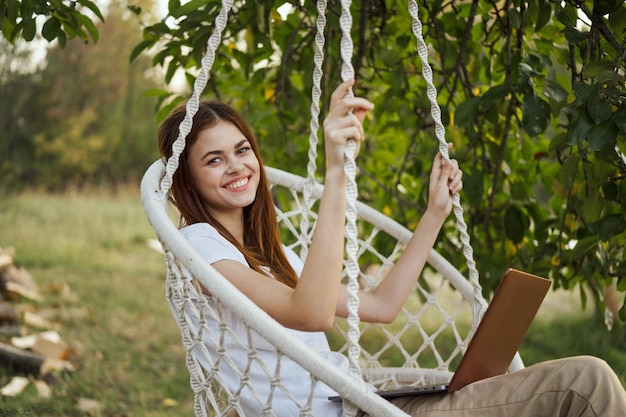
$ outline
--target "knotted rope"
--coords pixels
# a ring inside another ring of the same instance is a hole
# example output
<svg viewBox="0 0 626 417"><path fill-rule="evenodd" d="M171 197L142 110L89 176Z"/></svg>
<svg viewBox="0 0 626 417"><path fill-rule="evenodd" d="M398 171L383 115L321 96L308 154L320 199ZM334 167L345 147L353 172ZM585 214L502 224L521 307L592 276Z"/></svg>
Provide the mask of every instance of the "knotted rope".
<svg viewBox="0 0 626 417"><path fill-rule="evenodd" d="M356 181L356 141L348 140L345 150L345 162L344 169L346 177L346 224L345 229L347 261L345 267L348 281L347 282L348 300L347 304L348 312L348 346L349 374L355 379L361 379L359 360L361 353L361 348L359 343L360 335L360 319L358 314L359 302L358 292L359 288L358 243L357 239L358 231L356 221L358 216L356 205L358 191ZM353 44L351 36L352 16L350 10L351 0L341 0L340 27L341 31L340 52L342 60L341 75L343 81L353 79L355 75L351 61L353 54ZM350 417L355 416L358 410L349 403L344 402L344 417ZM353 98L353 93L350 89L348 96Z"/></svg>
<svg viewBox="0 0 626 417"><path fill-rule="evenodd" d="M323 74L324 53L325 39L324 32L326 25L326 0L319 0L317 3L317 12L315 46L313 78L310 127L307 175L303 193L303 210L301 218L300 235L301 248L300 253L301 258L305 260L310 244L310 240L309 233L313 191L316 184L315 175L317 168L316 164L317 154L320 109L321 89L321 81Z"/></svg>
<svg viewBox="0 0 626 417"><path fill-rule="evenodd" d="M200 95L204 90L209 78L209 74L214 62L217 49L221 42L221 38L228 20L228 15L233 6L234 0L223 0L221 9L215 20L215 28L207 43L207 50L201 61L201 69L194 83L192 94L186 105L186 113L184 118L179 127L179 134L172 146L172 155L168 159L166 165L165 174L161 182L161 192L163 201L167 201L167 196L171 187L173 176L179 165L179 158L186 146L186 139L192 127L193 119L199 108Z"/></svg>
<svg viewBox="0 0 626 417"><path fill-rule="evenodd" d="M437 90L433 81L433 72L428 60L428 49L422 34L423 27L419 17L419 9L415 0L409 0L408 9L412 19L412 29L417 41L417 51L422 63L422 74L427 85L427 96L431 104L431 113L435 126L435 131L436 137L439 143L439 150L445 160L449 161L448 145L445 136L445 128L441 120L441 110L437 102ZM473 304L474 321L473 325L474 331L478 324L486 307L486 303L482 296L478 272L476 268L476 264L473 258L473 250L470 243L470 238L467 230L467 226L464 220L463 209L460 203L460 197L458 193L452 196L453 211L456 219L456 224L459 231L460 237L463 247L463 252L469 271L469 279L474 289L474 296L477 302Z"/></svg>

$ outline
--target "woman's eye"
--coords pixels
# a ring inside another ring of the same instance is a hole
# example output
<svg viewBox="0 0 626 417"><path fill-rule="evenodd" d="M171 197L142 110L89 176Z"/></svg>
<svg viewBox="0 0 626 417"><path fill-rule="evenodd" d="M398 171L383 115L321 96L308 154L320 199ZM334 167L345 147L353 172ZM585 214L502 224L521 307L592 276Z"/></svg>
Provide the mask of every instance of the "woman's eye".
<svg viewBox="0 0 626 417"><path fill-rule="evenodd" d="M251 149L248 147L243 147L239 149L238 149L237 153L240 154L242 154L247 152Z"/></svg>
<svg viewBox="0 0 626 417"><path fill-rule="evenodd" d="M213 158L208 161L208 165L213 165L219 163L221 159L219 158Z"/></svg>

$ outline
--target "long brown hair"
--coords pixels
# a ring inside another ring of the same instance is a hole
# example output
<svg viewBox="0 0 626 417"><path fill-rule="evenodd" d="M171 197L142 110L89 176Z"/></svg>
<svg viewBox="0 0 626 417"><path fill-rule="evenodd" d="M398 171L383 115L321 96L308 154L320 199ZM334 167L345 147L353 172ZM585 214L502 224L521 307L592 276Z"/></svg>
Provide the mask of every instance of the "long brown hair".
<svg viewBox="0 0 626 417"><path fill-rule="evenodd" d="M273 276L279 281L293 288L297 281L297 276L287 259L282 246L271 193L257 141L249 125L240 114L228 105L219 101L202 101L193 119L192 127L186 139L186 146L179 160L179 166L173 177L171 192L175 204L187 225L203 222L208 223L214 227L243 254L252 269L265 275L262 266L269 267ZM259 174L260 178L256 197L253 203L244 208L244 245L240 244L228 230L208 212L193 180L188 165L188 155L190 147L196 142L200 132L217 124L220 120L233 124L248 140L260 166ZM186 114L186 105L181 105L173 110L160 126L158 132L158 145L162 156L169 158L172 154L172 146L179 134L179 126Z"/></svg>

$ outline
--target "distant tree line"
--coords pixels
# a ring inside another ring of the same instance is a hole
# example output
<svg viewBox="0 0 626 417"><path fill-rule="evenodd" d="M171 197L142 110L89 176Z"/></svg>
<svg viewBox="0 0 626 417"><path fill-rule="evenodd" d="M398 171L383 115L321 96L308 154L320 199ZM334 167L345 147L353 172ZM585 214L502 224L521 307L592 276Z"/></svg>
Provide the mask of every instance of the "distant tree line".
<svg viewBox="0 0 626 417"><path fill-rule="evenodd" d="M164 83L157 77L146 76L154 69L147 55L129 64L129 56L134 47L141 39L141 28L136 14L131 13L118 2L112 2L107 12L106 23L96 19L84 36L54 38L49 45L45 41L27 43L16 35L11 44L7 38L0 38L0 175L2 186L15 189L33 186L54 190L93 184L114 184L131 180L138 181L148 165L158 157L156 150L156 99L146 96L146 92ZM63 33L60 28L56 35Z"/></svg>

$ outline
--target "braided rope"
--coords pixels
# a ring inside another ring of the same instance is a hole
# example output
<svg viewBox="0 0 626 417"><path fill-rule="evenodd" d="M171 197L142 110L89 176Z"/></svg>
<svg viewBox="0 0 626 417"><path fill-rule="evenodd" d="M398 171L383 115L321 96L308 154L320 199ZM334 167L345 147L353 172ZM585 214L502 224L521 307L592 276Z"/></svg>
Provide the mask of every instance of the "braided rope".
<svg viewBox="0 0 626 417"><path fill-rule="evenodd" d="M161 182L161 189L162 199L165 200L171 187L173 176L179 165L179 158L184 150L186 143L186 138L192 128L193 118L198 110L201 93L204 91L209 78L209 74L215 59L215 53L221 42L222 34L226 26L229 13L233 6L234 0L222 0L222 8L215 20L215 29L207 42L207 50L201 62L201 69L199 74L194 83L192 94L186 105L186 113L184 118L179 127L179 133L178 137L172 146L172 154L167 161L165 174Z"/></svg>
<svg viewBox="0 0 626 417"><path fill-rule="evenodd" d="M321 92L321 81L323 74L323 70L325 38L324 33L326 22L326 0L319 0L317 3L317 9L318 13L316 23L317 32L315 38L316 51L314 55L314 63L312 92L310 129L307 174L303 195L303 210L300 231L300 240L301 244L300 255L302 259L306 258L310 244L309 230L310 224L310 213L312 204L312 200L311 196L316 183L315 176L317 169L316 165L318 140L320 108Z"/></svg>
<svg viewBox="0 0 626 417"><path fill-rule="evenodd" d="M346 224L345 229L347 262L345 267L348 280L347 284L348 298L347 306L348 310L348 343L349 374L355 379L361 379L359 360L361 353L361 348L359 343L360 335L360 319L358 314L359 300L358 294L359 286L358 244L357 239L358 232L357 225L357 211L356 202L357 198L356 169L356 141L348 140L345 150L345 162L344 169L346 177ZM342 0L340 22L341 33L340 50L342 61L341 76L344 81L354 78L354 70L351 62L353 54L353 43L351 38L352 18L350 10L351 0ZM358 410L352 404L344 402L344 416L348 417L355 416ZM354 97L351 89L347 96Z"/></svg>
<svg viewBox="0 0 626 417"><path fill-rule="evenodd" d="M431 105L431 113L435 126L435 131L436 137L439 143L439 149L445 160L449 160L448 146L445 137L445 128L441 120L441 110L437 102L437 88L434 86L432 69L428 61L428 49L422 34L423 27L419 17L419 11L418 6L415 0L409 0L408 9L412 19L412 30L417 40L417 51L422 63L422 74L427 84L427 95ZM462 206L460 204L460 197L458 193L452 197L453 211L456 218L457 226L463 246L463 251L469 271L469 279L474 289L474 294L476 301L473 308L474 318L474 328L477 326L484 311L486 304L482 296L478 273L475 262L473 258L473 250L470 243L470 239L464 219Z"/></svg>

